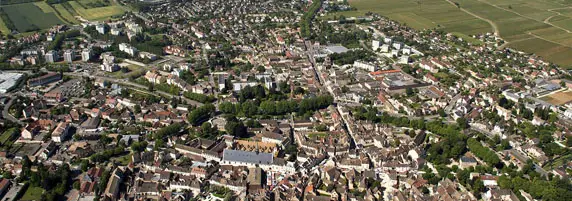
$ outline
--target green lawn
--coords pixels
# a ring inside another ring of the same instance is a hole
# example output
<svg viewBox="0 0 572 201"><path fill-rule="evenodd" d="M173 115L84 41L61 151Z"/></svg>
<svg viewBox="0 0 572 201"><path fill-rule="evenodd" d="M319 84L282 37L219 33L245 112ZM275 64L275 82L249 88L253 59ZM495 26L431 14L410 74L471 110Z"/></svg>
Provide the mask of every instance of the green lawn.
<svg viewBox="0 0 572 201"><path fill-rule="evenodd" d="M125 155L120 157L118 157L113 160L119 163L123 166L124 166L128 165L131 161L131 157L132 155L130 154Z"/></svg>
<svg viewBox="0 0 572 201"><path fill-rule="evenodd" d="M4 132L0 136L0 147L8 147L13 144L18 135L18 129L14 128L11 128Z"/></svg>
<svg viewBox="0 0 572 201"><path fill-rule="evenodd" d="M113 72L111 73L107 72L106 74L112 77L120 79L132 77L131 76L139 77L145 73L145 68L141 67L140 66L131 64L126 67L129 69L129 72L125 73L120 70L120 71Z"/></svg>
<svg viewBox="0 0 572 201"><path fill-rule="evenodd" d="M33 200L37 201L41 200L41 195L42 195L44 191L45 190L39 187L32 187L30 186L20 200L23 201L33 201Z"/></svg>
<svg viewBox="0 0 572 201"><path fill-rule="evenodd" d="M307 134L308 138L313 138L317 137L319 138L323 138L327 136L327 133L325 132L312 132Z"/></svg>

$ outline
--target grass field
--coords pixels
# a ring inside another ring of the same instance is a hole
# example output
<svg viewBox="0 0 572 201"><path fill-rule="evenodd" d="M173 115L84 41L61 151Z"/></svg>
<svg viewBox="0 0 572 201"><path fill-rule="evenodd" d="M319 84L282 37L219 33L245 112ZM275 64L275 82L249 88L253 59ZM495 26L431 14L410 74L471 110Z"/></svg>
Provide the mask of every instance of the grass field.
<svg viewBox="0 0 572 201"><path fill-rule="evenodd" d="M541 98L540 99L554 105L562 105L572 102L572 91L562 91L564 92L559 92L545 96Z"/></svg>
<svg viewBox="0 0 572 201"><path fill-rule="evenodd" d="M5 35L9 33L10 33L10 31L4 22L4 21L0 19L0 32Z"/></svg>
<svg viewBox="0 0 572 201"><path fill-rule="evenodd" d="M572 1L568 0L455 0L465 12L445 0L402 0L398 1L392 0L348 0L351 6L358 10L352 11L332 13L322 17L324 19L332 19L341 15L348 17L364 15L368 12L378 13L416 29L441 28L448 32L455 32L469 35L493 31L491 24L472 15L470 13L489 20L498 27L500 36L509 42L509 47L536 54L565 67L572 67L572 6Z"/></svg>
<svg viewBox="0 0 572 201"><path fill-rule="evenodd" d="M77 24L80 22L61 4L53 4L54 8L58 11L60 17L64 18L64 19L73 24Z"/></svg>
<svg viewBox="0 0 572 201"><path fill-rule="evenodd" d="M29 186L25 193L20 200L24 201L41 200L41 195L42 195L44 191L45 190L39 187L35 187Z"/></svg>
<svg viewBox="0 0 572 201"><path fill-rule="evenodd" d="M91 8L85 9L82 5L75 1L72 1L68 2L75 11L84 18L88 20L104 20L109 19L113 16L120 15L124 13L123 9L117 5L113 5L104 7Z"/></svg>
<svg viewBox="0 0 572 201"><path fill-rule="evenodd" d="M64 22L58 18L56 14L52 12L43 12L43 9L47 9L46 7L42 6L42 9L33 3L24 3L22 4L7 5L3 7L5 12L16 27L17 30L21 32L27 32L33 30L45 29L57 24L64 24Z"/></svg>
<svg viewBox="0 0 572 201"><path fill-rule="evenodd" d="M126 64L126 66L129 70L129 72L125 73L124 74L121 70L119 71L113 72L111 73L107 72L106 74L112 77L119 79L128 78L133 76L138 77L142 75L146 72L145 68L136 65L132 65ZM123 64L121 64L119 65L123 67Z"/></svg>
<svg viewBox="0 0 572 201"><path fill-rule="evenodd" d="M17 134L17 130L16 128L12 128L7 130L0 135L0 147L9 147L15 141Z"/></svg>

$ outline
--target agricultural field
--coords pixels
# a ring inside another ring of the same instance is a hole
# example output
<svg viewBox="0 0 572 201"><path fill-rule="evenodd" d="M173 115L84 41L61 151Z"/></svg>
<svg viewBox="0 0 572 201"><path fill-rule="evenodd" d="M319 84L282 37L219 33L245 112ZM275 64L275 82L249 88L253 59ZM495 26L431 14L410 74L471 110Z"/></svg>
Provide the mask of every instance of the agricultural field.
<svg viewBox="0 0 572 201"><path fill-rule="evenodd" d="M4 11L15 26L16 29L20 32L25 32L49 28L54 25L61 24L65 24L53 11L51 8L51 12L43 12L46 11L50 11L49 6L41 5L41 8L34 3L23 3L21 4L6 5L2 7Z"/></svg>
<svg viewBox="0 0 572 201"><path fill-rule="evenodd" d="M57 12L58 12L59 16L63 18L71 24L78 24L79 22L69 10L67 9L61 4L56 4L52 5Z"/></svg>
<svg viewBox="0 0 572 201"><path fill-rule="evenodd" d="M562 105L572 102L572 91L568 90L569 91L564 91L551 94L540 98L542 100L554 105Z"/></svg>
<svg viewBox="0 0 572 201"><path fill-rule="evenodd" d="M75 11L85 19L90 20L104 20L109 19L114 16L120 15L124 13L124 11L120 6L116 5L107 6L90 8L83 5L76 1L70 1L68 2Z"/></svg>
<svg viewBox="0 0 572 201"><path fill-rule="evenodd" d="M0 32L5 35L6 34L10 33L10 30L2 19L0 19Z"/></svg>
<svg viewBox="0 0 572 201"><path fill-rule="evenodd" d="M492 33L497 26L500 37L509 42L508 47L514 48L523 51L534 53L548 60L566 67L572 67L572 7L572 1L566 0L455 0L460 8L445 0L404 0L400 1L388 0L349 0L350 5L358 10L332 13L321 17L325 19L333 19L342 15L346 17L362 16L369 12L378 13L416 29L439 28L449 32L455 32L470 35L487 32Z"/></svg>

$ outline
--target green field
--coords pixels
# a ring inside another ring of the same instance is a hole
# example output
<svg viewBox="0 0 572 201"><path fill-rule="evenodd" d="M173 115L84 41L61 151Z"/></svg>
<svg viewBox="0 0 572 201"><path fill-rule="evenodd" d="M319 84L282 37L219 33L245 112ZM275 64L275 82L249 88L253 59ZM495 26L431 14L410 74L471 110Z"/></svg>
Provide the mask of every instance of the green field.
<svg viewBox="0 0 572 201"><path fill-rule="evenodd" d="M53 4L54 8L58 11L60 17L64 18L64 19L72 24L76 24L80 22L61 4Z"/></svg>
<svg viewBox="0 0 572 201"><path fill-rule="evenodd" d="M42 9L46 9L43 5L41 10L41 8L37 6L33 3L23 3L21 4L7 5L3 7L4 12L7 14L19 32L25 32L49 28L54 25L61 24L65 24L55 13L51 12L43 12Z"/></svg>
<svg viewBox="0 0 572 201"><path fill-rule="evenodd" d="M326 19L333 19L342 15L346 17L361 16L368 12L378 13L416 29L441 28L448 32L455 32L470 35L487 32L493 32L493 26L484 20L490 20L492 24L498 27L498 32L501 37L509 42L508 46L524 51L534 53L563 66L572 66L572 6L572 1L568 0L455 0L460 6L461 10L447 0L402 0L398 1L392 0L349 0L350 5L358 10L354 11L331 13L321 18ZM484 19L480 19L470 14L475 15Z"/></svg>
<svg viewBox="0 0 572 201"><path fill-rule="evenodd" d="M10 33L10 31L8 27L6 25L3 20L0 19L0 32L5 35L9 33Z"/></svg>
<svg viewBox="0 0 572 201"><path fill-rule="evenodd" d="M29 186L25 193L20 200L24 201L41 200L41 195L42 195L44 191L45 190L39 187L35 187Z"/></svg>
<svg viewBox="0 0 572 201"><path fill-rule="evenodd" d="M58 24L78 24L81 22L74 16L80 16L87 20L108 20L115 16L123 14L125 11L119 6L113 3L105 3L99 0L80 0L76 1L70 1L59 4L48 5L45 1L31 2L28 3L24 2L18 4L4 5L3 9L18 31L22 33L39 30L46 29ZM0 19L0 32L6 34L10 32L4 21Z"/></svg>
<svg viewBox="0 0 572 201"><path fill-rule="evenodd" d="M120 6L114 5L102 7L92 8L86 8L81 4L75 1L72 1L68 2L75 11L85 19L90 20L104 20L109 19L113 16L120 15L124 13L124 11Z"/></svg>

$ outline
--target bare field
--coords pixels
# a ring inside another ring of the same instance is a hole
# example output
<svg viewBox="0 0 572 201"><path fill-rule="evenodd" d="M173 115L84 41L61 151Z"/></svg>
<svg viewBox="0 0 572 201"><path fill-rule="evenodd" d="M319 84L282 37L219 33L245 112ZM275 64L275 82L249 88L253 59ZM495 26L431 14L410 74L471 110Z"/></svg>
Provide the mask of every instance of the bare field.
<svg viewBox="0 0 572 201"><path fill-rule="evenodd" d="M559 92L545 96L541 98L540 99L554 105L563 105L572 102L572 91L562 91L564 92Z"/></svg>

